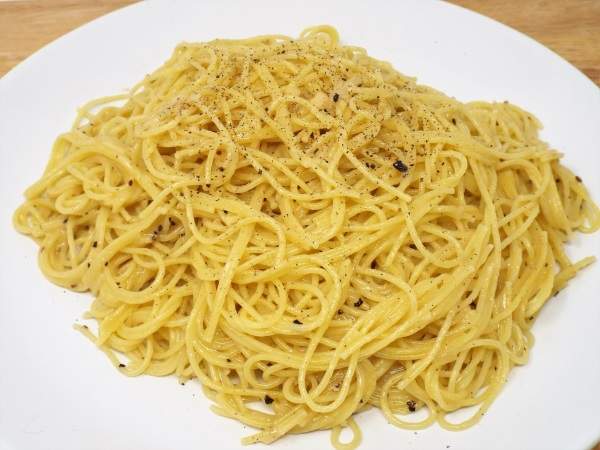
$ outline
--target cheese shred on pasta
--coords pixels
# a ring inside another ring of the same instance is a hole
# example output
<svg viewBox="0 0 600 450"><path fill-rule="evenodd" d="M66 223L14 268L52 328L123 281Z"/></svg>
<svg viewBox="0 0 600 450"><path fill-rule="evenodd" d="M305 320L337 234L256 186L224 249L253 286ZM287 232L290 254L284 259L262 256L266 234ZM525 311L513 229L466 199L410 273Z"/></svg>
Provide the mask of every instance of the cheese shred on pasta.
<svg viewBox="0 0 600 450"><path fill-rule="evenodd" d="M353 415L375 406L396 426L415 430L435 423L455 431L477 423L502 388L512 367L526 363L533 340L530 328L542 305L594 258L572 262L562 247L574 231L593 232L600 226L600 214L579 178L560 163L561 155L538 138L539 122L529 113L509 103L462 103L395 71L390 64L373 59L361 48L340 45L336 29L321 25L304 31L298 40L279 35L178 45L170 60L127 93L90 102L80 110L72 130L57 138L45 174L28 191L14 218L15 227L40 244L39 263L44 274L55 284L95 296L87 317L97 320L97 332L79 327L125 376L175 374L181 382L197 378L216 412L259 429L243 443L270 443L287 434L332 428L332 445L343 450L357 447L361 437ZM446 415L469 405L479 407L470 419L455 424ZM422 408L427 417L417 423L400 417ZM351 441L343 444L339 435L345 426L354 433Z"/></svg>

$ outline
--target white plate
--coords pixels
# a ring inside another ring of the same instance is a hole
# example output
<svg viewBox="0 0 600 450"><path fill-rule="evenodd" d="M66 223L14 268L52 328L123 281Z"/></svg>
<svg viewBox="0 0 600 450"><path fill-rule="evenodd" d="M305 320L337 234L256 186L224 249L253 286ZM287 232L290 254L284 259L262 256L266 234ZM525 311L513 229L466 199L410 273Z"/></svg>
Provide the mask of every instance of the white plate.
<svg viewBox="0 0 600 450"><path fill-rule="evenodd" d="M564 162L583 178L598 202L600 198L600 90L572 66L536 42L487 18L442 2L419 1L382 3L357 0L284 2L280 0L212 2L163 1L138 4L105 16L67 35L35 54L0 80L0 345L0 449L107 449L116 450L237 448L241 437L253 431L235 422L212 414L208 402L193 382L181 388L173 377L128 379L117 373L102 354L70 327L90 302L88 297L63 291L45 280L37 268L35 244L13 231L10 220L25 188L40 176L55 136L69 127L77 106L92 98L122 91L162 63L180 40L200 41L220 37L241 37L266 33L298 34L305 26L327 22L338 27L344 42L366 47L373 56L392 61L397 69L462 100L511 100L536 114L546 126L543 137L566 154ZM457 434L435 426L417 433L394 428L375 410L360 415L358 421L365 435L361 449L391 448L418 449L585 449L600 437L600 263L582 272L567 289L547 304L533 330L537 339L529 365L513 371L506 387L478 426ZM273 445L274 449L329 448L329 432L287 437ZM594 236L576 237L571 254L600 254L600 232Z"/></svg>

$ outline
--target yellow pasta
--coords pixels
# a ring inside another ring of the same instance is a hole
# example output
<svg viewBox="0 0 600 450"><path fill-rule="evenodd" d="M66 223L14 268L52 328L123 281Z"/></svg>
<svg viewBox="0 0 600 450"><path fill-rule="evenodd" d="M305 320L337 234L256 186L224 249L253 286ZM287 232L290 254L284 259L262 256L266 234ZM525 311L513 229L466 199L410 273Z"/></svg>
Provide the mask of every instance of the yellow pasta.
<svg viewBox="0 0 600 450"><path fill-rule="evenodd" d="M97 332L79 327L124 375L175 375L183 382L196 378L214 404L213 411L259 429L243 443L269 443L287 434L332 428L332 444L341 449L356 448L361 436L353 415L374 406L381 409L391 424L415 430L436 423L454 431L476 424L498 394L513 366L526 363L534 339L529 329L541 306L594 258L572 263L562 248L573 231L592 232L600 227L600 213L578 177L559 163L561 155L538 138L539 122L529 113L509 103L462 103L399 73L387 63L373 59L361 48L340 45L336 29L321 25L304 31L298 39L280 36L179 44L170 59L126 94L97 100L82 107L71 130L57 138L45 174L26 191L26 200L14 214L14 225L40 245L39 262L43 272L54 284L95 295L87 316L98 323ZM446 417L449 412L475 405L479 408L471 418L457 425ZM423 407L428 412L420 423L399 417ZM354 439L342 444L339 432L350 426Z"/></svg>

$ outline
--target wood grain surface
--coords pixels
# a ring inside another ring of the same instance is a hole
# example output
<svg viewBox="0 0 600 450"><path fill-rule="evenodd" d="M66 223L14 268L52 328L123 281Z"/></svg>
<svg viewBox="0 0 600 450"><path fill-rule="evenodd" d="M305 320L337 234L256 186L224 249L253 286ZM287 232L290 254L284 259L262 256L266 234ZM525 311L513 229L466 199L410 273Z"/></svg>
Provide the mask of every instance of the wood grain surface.
<svg viewBox="0 0 600 450"><path fill-rule="evenodd" d="M528 35L560 55L574 65L596 83L600 86L600 0L452 0L453 3L478 12L501 22Z"/></svg>
<svg viewBox="0 0 600 450"><path fill-rule="evenodd" d="M572 63L597 84L600 85L600 0L451 0L456 4L489 16L530 36L551 49ZM38 49L67 32L97 17L134 2L129 0L0 0L0 76ZM600 443L593 449L600 450Z"/></svg>
<svg viewBox="0 0 600 450"><path fill-rule="evenodd" d="M452 0L452 2L491 17L529 35L565 58L578 68L600 86L600 0ZM0 0L0 77L19 62L41 47L67 32L101 15L135 2L131 0Z"/></svg>

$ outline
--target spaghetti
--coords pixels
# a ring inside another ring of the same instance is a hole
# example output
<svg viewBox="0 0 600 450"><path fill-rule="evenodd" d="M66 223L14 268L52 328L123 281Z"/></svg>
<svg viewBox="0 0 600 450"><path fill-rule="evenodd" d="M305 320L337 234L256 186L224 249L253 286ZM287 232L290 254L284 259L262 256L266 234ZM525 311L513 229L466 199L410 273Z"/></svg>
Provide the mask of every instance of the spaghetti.
<svg viewBox="0 0 600 450"><path fill-rule="evenodd" d="M559 163L561 156L538 138L539 123L532 115L509 103L461 103L396 72L389 64L370 58L362 48L341 46L334 28L322 26L305 30L298 39L279 36L180 44L165 64L124 95L95 100L81 108L72 130L56 139L44 176L26 191L26 200L14 214L15 227L40 243L39 263L44 274L57 285L95 295L88 316L98 322L98 333L79 327L126 376L175 374L182 381L198 378L215 411L261 430L243 443L272 442L286 434L333 428L332 441L337 448L356 448L361 436L352 415L374 406L381 409L393 425L416 430L435 423L455 431L476 424L498 394L513 366L525 363L534 340L529 328L543 304L594 258L572 263L562 248L573 231L592 232L600 227L600 213L579 178ZM459 425L448 420L447 413L476 404L479 410ZM414 424L397 416L425 407L428 417ZM338 436L345 425L356 433L351 443L343 444ZM256 402L265 402L270 412L256 406Z"/></svg>

